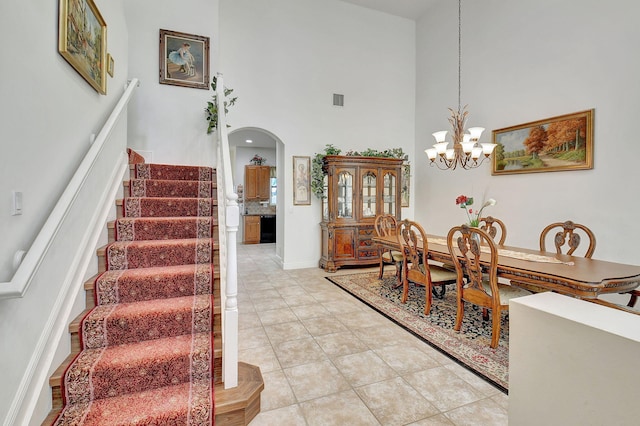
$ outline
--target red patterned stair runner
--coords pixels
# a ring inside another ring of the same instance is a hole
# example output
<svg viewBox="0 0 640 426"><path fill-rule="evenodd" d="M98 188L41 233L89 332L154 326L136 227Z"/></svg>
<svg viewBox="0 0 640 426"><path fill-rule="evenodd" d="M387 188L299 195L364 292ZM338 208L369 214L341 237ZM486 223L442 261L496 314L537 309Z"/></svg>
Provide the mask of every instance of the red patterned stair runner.
<svg viewBox="0 0 640 426"><path fill-rule="evenodd" d="M138 163L136 167L136 177L125 185L123 216L115 222L115 240L105 248L106 271L97 278L95 284L96 307L87 313L80 326L81 351L65 372L63 384L64 408L56 420L55 425L158 425L162 424L199 425L213 425L213 339L212 324L214 313L213 294L213 251L215 243L212 194L215 189L212 168Z"/></svg>

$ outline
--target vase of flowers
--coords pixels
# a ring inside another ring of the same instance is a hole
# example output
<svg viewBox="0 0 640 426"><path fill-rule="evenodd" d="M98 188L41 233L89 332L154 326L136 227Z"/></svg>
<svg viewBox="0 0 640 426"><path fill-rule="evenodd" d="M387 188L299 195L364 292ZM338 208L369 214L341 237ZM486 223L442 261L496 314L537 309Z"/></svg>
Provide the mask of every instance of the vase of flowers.
<svg viewBox="0 0 640 426"><path fill-rule="evenodd" d="M468 219L469 226L474 227L478 227L481 217L483 211L486 207L495 205L497 203L496 200L491 198L484 202L480 209L476 209L470 208L474 203L473 197L468 197L464 195L461 195L456 198L456 205L460 205L460 208L464 209Z"/></svg>
<svg viewBox="0 0 640 426"><path fill-rule="evenodd" d="M250 159L250 163L253 165L261 165L266 162L266 158L262 157L257 154L256 154Z"/></svg>

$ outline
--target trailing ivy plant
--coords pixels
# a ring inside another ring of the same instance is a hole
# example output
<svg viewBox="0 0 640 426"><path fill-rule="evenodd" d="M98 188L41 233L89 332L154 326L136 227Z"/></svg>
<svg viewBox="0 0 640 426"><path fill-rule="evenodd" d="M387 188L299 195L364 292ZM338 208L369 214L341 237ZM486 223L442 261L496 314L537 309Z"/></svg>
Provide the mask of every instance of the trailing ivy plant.
<svg viewBox="0 0 640 426"><path fill-rule="evenodd" d="M324 196L324 178L325 174L323 170L323 161L325 156L330 155L338 155L342 152L339 148L335 147L331 144L327 144L324 149L324 153L316 153L313 158L311 172L311 190L314 195L321 200Z"/></svg>
<svg viewBox="0 0 640 426"><path fill-rule="evenodd" d="M313 158L312 162L311 181L311 191L321 200L324 196L324 179L325 173L323 169L323 165L324 157L328 155L340 155L341 151L340 149L328 143L324 148L324 153L316 153ZM349 156L376 157L401 159L404 160L403 167L407 173L409 169L408 155L403 152L402 148L394 148L381 151L370 149L361 152L350 150L344 155Z"/></svg>
<svg viewBox="0 0 640 426"><path fill-rule="evenodd" d="M207 107L205 108L206 118L208 122L207 134L211 133L217 128L218 122L218 112L216 88L217 88L217 77L213 76L212 80L211 87L214 93L212 97L212 101L207 101ZM224 87L224 98L225 96L224 104L225 114L228 113L228 107L234 105L237 100L237 97L228 98L234 90ZM231 127L228 124L227 127Z"/></svg>

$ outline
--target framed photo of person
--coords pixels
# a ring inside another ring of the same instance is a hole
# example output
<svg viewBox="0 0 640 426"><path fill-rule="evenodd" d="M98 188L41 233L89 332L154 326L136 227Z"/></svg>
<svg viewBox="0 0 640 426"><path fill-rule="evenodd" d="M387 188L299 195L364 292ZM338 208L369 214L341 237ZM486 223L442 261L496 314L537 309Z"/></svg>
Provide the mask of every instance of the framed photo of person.
<svg viewBox="0 0 640 426"><path fill-rule="evenodd" d="M310 156L293 156L293 205L311 205L310 175Z"/></svg>
<svg viewBox="0 0 640 426"><path fill-rule="evenodd" d="M159 83L209 90L209 37L202 36L160 29L159 39Z"/></svg>

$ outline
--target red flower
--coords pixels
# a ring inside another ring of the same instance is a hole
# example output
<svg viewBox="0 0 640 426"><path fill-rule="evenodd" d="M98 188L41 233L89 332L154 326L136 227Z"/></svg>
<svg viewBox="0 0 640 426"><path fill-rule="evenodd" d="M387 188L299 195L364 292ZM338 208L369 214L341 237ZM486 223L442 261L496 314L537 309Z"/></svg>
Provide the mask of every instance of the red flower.
<svg viewBox="0 0 640 426"><path fill-rule="evenodd" d="M456 198L456 205L465 204L466 204L468 199L465 195L461 195Z"/></svg>

